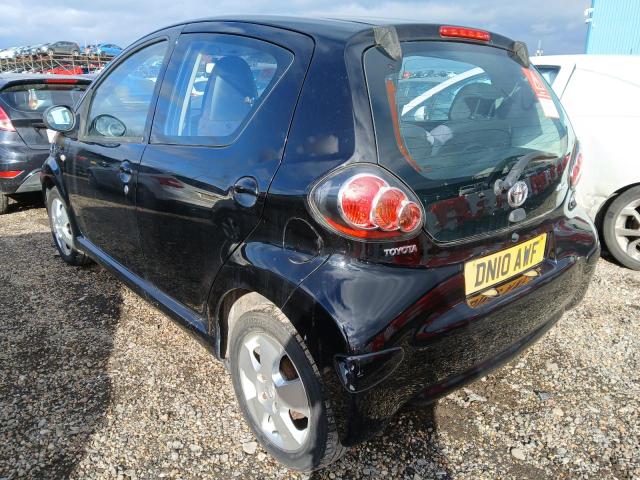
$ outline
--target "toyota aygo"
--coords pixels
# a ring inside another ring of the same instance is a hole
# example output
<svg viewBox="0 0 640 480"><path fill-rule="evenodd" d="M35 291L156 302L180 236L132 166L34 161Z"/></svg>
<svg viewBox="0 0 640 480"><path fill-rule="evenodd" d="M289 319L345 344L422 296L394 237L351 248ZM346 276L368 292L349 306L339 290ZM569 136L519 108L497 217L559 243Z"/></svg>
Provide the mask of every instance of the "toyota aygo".
<svg viewBox="0 0 640 480"><path fill-rule="evenodd" d="M97 78L76 107L54 106L45 113L46 125L58 132L41 177L56 247L65 261L78 266L92 259L108 268L131 288L199 336L228 365L241 411L263 447L285 465L302 470L321 468L384 427L394 413L410 400L429 402L501 365L536 340L583 297L600 251L593 225L575 201L574 190L580 176L581 158L577 140L558 100L530 63L525 45L486 31L455 26L268 17L210 19L179 24L152 33L127 48Z"/></svg>

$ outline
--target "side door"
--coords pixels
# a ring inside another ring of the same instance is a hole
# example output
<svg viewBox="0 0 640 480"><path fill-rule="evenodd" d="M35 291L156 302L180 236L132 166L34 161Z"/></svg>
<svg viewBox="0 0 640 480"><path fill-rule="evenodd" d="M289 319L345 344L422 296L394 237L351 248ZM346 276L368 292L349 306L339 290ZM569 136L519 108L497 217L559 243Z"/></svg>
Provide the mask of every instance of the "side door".
<svg viewBox="0 0 640 480"><path fill-rule="evenodd" d="M177 42L162 88L155 114L150 143L143 156L138 178L137 202L141 241L147 260L147 279L161 291L199 314L203 314L209 290L218 271L227 258L257 224L261 215L267 190L281 160L296 103L313 51L313 41L305 35L264 26L223 22L195 24L185 27Z"/></svg>
<svg viewBox="0 0 640 480"><path fill-rule="evenodd" d="M141 266L143 261L135 212L135 202L136 178L141 157L147 142L151 119L151 112L157 96L162 68L158 66L164 64L170 42L167 38L160 38L142 45L120 61L99 79L81 106L78 140L68 140L65 145L66 155L64 174L72 208L83 236L106 254L135 273L142 276Z"/></svg>

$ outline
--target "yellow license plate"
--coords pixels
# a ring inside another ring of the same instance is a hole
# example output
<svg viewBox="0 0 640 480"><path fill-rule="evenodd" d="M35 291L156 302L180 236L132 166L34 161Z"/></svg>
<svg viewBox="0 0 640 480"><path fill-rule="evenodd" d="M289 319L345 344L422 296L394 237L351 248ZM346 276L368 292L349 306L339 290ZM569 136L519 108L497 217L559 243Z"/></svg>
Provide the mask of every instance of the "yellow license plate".
<svg viewBox="0 0 640 480"><path fill-rule="evenodd" d="M541 263L544 259L547 233L505 250L465 263L464 270L466 296L474 293L485 289L519 274Z"/></svg>

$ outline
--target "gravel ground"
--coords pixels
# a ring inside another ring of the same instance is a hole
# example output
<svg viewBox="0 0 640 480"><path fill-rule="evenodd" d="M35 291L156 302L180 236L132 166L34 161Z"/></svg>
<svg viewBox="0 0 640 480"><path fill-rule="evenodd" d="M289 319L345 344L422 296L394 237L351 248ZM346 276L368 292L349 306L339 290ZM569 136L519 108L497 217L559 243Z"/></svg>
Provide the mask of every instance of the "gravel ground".
<svg viewBox="0 0 640 480"><path fill-rule="evenodd" d="M0 217L0 473L0 479L27 478L306 478L279 465L257 446L236 405L229 376L223 366L184 331L97 266L81 269L64 265L54 250L44 209L36 204ZM585 301L530 350L504 368L438 402L433 409L403 411L382 435L350 452L332 468L313 474L312 478L495 478L640 478L640 275L601 259Z"/></svg>

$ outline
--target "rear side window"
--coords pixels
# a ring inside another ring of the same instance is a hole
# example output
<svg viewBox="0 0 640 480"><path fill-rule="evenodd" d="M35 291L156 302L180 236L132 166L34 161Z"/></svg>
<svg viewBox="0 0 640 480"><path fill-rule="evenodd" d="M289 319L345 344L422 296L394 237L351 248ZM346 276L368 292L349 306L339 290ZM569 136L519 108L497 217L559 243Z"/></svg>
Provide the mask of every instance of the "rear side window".
<svg viewBox="0 0 640 480"><path fill-rule="evenodd" d="M0 92L0 99L11 108L26 113L39 113L54 105L65 105L70 107L74 107L86 89L88 85L80 84L59 84L35 83L10 86Z"/></svg>
<svg viewBox="0 0 640 480"><path fill-rule="evenodd" d="M226 145L233 141L292 62L293 54L287 50L269 43L252 38L220 34L183 34L180 38L167 73L156 112L152 134L152 142L189 145Z"/></svg>

